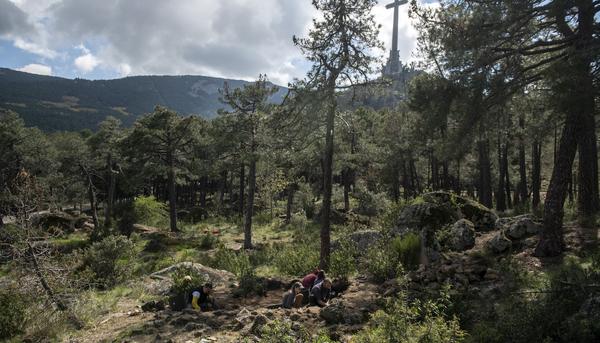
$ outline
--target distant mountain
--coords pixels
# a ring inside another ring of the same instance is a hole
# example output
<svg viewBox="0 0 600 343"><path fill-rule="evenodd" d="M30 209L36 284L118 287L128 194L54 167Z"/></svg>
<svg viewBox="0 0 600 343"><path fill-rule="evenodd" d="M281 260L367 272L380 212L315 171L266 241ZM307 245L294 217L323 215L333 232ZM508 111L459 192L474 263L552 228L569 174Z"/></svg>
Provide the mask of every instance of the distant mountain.
<svg viewBox="0 0 600 343"><path fill-rule="evenodd" d="M131 125L139 115L151 112L156 105L163 105L185 115L194 114L209 118L215 116L218 110L227 107L219 101L219 90L227 82L231 88L241 87L249 82L201 76L138 76L112 80L98 80L70 79L30 74L0 67L0 108L10 109L20 114L28 126L35 126L46 131L75 131L87 128L94 130L107 116L117 117L126 125ZM273 102L281 101L287 90L282 86L279 92L272 97Z"/></svg>

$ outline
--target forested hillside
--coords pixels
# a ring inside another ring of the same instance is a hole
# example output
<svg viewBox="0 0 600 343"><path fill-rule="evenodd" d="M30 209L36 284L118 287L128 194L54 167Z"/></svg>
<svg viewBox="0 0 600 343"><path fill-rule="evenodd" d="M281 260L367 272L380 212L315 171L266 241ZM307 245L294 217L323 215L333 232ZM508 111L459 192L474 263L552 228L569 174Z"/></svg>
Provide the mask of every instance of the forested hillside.
<svg viewBox="0 0 600 343"><path fill-rule="evenodd" d="M436 7L412 0L410 14L418 30L418 51L424 70L411 69L401 88L393 73L381 75L376 51L382 47L374 14L376 0L313 0L315 17L305 35L290 37L309 65L305 78L294 80L285 95L261 73L254 82L238 83L194 77L139 77L110 81L73 81L2 71L17 85L10 109L0 109L0 341L118 342L411 343L543 343L600 342L600 210L597 126L600 47L600 1L523 0L515 1L443 0ZM64 120L97 112L98 129L53 132L62 107L70 109ZM224 108L211 118L188 115L203 96L219 100ZM31 105L56 110L47 126L31 127ZM94 112L90 104L117 108L127 100L128 108ZM69 88L67 99L53 93L52 88ZM387 7L397 9L405 3L396 1Z"/></svg>
<svg viewBox="0 0 600 343"><path fill-rule="evenodd" d="M99 123L108 116L112 116L122 121L124 125L130 126L140 115L151 112L157 104L166 106L186 115L193 114L208 118L214 117L219 109L224 107L219 98L219 91L226 81L232 88L240 87L248 82L200 76L139 76L113 80L91 80L77 79L73 80L55 77L36 75L0 68L0 108L15 110L20 114L27 126L34 126L45 131L76 131L84 129L96 130ZM272 101L280 101L287 90L282 88L273 96Z"/></svg>

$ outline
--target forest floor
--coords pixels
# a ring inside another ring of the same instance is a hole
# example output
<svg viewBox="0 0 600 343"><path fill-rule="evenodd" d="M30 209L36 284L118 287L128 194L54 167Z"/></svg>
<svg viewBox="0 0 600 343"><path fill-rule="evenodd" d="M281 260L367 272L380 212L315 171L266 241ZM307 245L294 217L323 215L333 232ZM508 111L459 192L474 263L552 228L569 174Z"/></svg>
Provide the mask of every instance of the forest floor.
<svg viewBox="0 0 600 343"><path fill-rule="evenodd" d="M253 321L258 317L289 322L293 325L300 325L311 333L322 331L344 342L350 341L351 336L362 328L365 324L351 325L347 324L329 325L319 316L319 308L311 307L289 310L275 308L281 301L285 288L268 291L264 297L237 298L233 296L230 285L222 284L215 289L215 296L221 308L215 312L201 313L189 309L181 312L166 310L154 312L145 312L141 310L142 300L151 299L156 293L155 288L156 280L146 277L131 284L131 288L144 287L143 297L125 296L118 299L112 308L93 320L93 324L86 330L65 337L65 341L86 343L90 342L172 342L176 343L197 342L234 342L245 341L246 337L252 337ZM348 309L361 312L367 315L376 311L381 303L387 289L371 281L365 276L355 276L350 279L350 288L340 295ZM526 239L508 255L504 255L498 258L511 257L522 268L531 273L543 273L562 263L562 258L541 259L532 255L538 237L533 236ZM565 239L569 254L579 254L582 250L595 245L600 239L598 229L583 229L575 223L570 223L565 226ZM468 256L484 254L487 241L491 239L496 231L479 234L474 248L461 254ZM237 234L229 233L227 227L219 227L228 247L237 248L239 238ZM260 232L257 236L266 240L272 238L286 240L289 233ZM137 229L145 236L156 232L154 228L141 226ZM281 283L286 285L292 282L294 278L283 279Z"/></svg>

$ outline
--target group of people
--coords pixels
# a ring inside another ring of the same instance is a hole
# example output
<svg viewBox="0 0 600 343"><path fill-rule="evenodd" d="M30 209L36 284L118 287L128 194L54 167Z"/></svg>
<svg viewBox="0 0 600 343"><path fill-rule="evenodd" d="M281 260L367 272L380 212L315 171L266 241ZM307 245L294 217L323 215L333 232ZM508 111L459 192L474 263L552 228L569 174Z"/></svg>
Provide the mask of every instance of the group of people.
<svg viewBox="0 0 600 343"><path fill-rule="evenodd" d="M281 306L284 308L299 308L306 305L323 307L327 305L332 293L332 281L326 277L324 271L317 269L305 276L301 282L294 283L289 291L285 293ZM209 281L202 286L192 290L189 298L189 303L193 309L204 311L216 310L217 306L213 294L213 285Z"/></svg>
<svg viewBox="0 0 600 343"><path fill-rule="evenodd" d="M316 306L323 307L327 305L331 295L332 281L326 277L324 271L317 269L304 277L302 281L294 283L289 291L285 293L282 303L282 308L299 308L307 304L311 306Z"/></svg>

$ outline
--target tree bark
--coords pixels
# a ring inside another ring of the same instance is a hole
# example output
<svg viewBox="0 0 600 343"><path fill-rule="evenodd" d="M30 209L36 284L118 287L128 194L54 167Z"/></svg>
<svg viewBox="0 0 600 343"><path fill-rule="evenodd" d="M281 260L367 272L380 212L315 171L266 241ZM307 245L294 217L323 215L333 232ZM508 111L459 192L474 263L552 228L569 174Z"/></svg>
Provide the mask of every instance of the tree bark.
<svg viewBox="0 0 600 343"><path fill-rule="evenodd" d="M478 142L479 164L479 201L490 209L493 205L493 201L491 187L491 167L489 157L489 140L481 140Z"/></svg>
<svg viewBox="0 0 600 343"><path fill-rule="evenodd" d="M80 168L86 179L87 186L88 190L88 200L90 203L90 208L94 229L93 227L93 232L92 237L97 239L101 236L99 231L100 227L98 218L97 213L96 194L94 188L92 177L88 169L81 164L80 163Z"/></svg>
<svg viewBox="0 0 600 343"><path fill-rule="evenodd" d="M572 167L576 152L577 144L576 138L578 121L577 116L567 116L565 124L557 151L556 160L546 198L544 206L544 226L540 234L540 238L535 251L536 256L558 256L562 251L564 246L562 230L563 213L563 207L571 174Z"/></svg>
<svg viewBox="0 0 600 343"><path fill-rule="evenodd" d="M525 145L523 136L525 127L525 118L521 115L519 119L519 124L521 131L519 138L519 173L520 179L518 188L519 200L520 203L525 204L528 202L528 190L527 179L526 160ZM515 202L517 201L515 198Z"/></svg>
<svg viewBox="0 0 600 343"><path fill-rule="evenodd" d="M334 125L335 113L337 109L337 105L333 89L331 89L331 93L328 97L331 103L328 109L326 120L326 141L323 168L324 173L323 178L324 191L323 206L321 212L321 229L320 236L321 240L320 259L320 269L327 269L329 265L330 255L330 220L332 191L332 187L334 144Z"/></svg>
<svg viewBox="0 0 600 343"><path fill-rule="evenodd" d="M532 149L532 208L536 213L539 209L540 201L541 179L541 143L537 140L533 142Z"/></svg>
<svg viewBox="0 0 600 343"><path fill-rule="evenodd" d="M505 151L500 141L500 137L498 137L497 151L498 151L498 163L499 168L498 169L499 173L498 182L498 187L496 193L496 209L501 212L507 211L506 210L505 185L506 172L503 155Z"/></svg>
<svg viewBox="0 0 600 343"><path fill-rule="evenodd" d="M256 162L253 156L249 164L248 187L248 200L246 206L245 218L244 223L244 249L253 249L252 240L252 221L254 205L254 201L256 182Z"/></svg>
<svg viewBox="0 0 600 343"><path fill-rule="evenodd" d="M240 172L239 179L240 183L239 184L239 216L242 217L244 213L245 183L245 166L243 163L240 168Z"/></svg>
<svg viewBox="0 0 600 343"><path fill-rule="evenodd" d="M167 151L168 173L168 187L169 207L170 229L173 233L178 231L177 222L177 195L176 191L175 170L175 160L173 155L171 151Z"/></svg>
<svg viewBox="0 0 600 343"><path fill-rule="evenodd" d="M508 150L509 146L507 141L504 145L503 158L502 163L503 161L504 166L505 182L506 200L507 208L510 209L512 208L512 199L511 201L512 194L511 189L510 174L508 158Z"/></svg>
<svg viewBox="0 0 600 343"><path fill-rule="evenodd" d="M116 186L116 179L115 174L113 170L113 163L112 154L108 154L107 159L107 169L108 167L107 174L108 182L106 202L105 217L105 221L104 225L108 228L112 225L112 219L114 210L114 202Z"/></svg>
<svg viewBox="0 0 600 343"><path fill-rule="evenodd" d="M577 134L578 140L579 161L578 176L578 192L577 196L579 216L583 219L587 219L591 218L597 214L599 209L598 186L598 158L596 140L594 112L593 94L589 94L591 103L585 105L588 109L584 115L585 119L582 129L582 134Z"/></svg>
<svg viewBox="0 0 600 343"><path fill-rule="evenodd" d="M290 183L287 188L287 195L286 214L285 223L288 224L291 222L292 211L293 207L294 194L296 190L297 185L294 183Z"/></svg>

